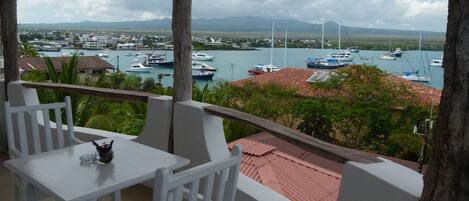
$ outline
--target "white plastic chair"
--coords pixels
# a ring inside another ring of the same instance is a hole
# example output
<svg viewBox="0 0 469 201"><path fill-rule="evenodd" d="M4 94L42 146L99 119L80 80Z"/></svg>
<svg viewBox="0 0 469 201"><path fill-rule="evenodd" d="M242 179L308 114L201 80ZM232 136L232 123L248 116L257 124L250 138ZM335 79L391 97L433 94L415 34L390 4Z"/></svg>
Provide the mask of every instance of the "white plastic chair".
<svg viewBox="0 0 469 201"><path fill-rule="evenodd" d="M31 155L81 143L74 135L73 125L73 121L70 97L66 96L64 102L39 105L27 106L11 107L9 102L5 102L5 107L7 135L9 149L10 159L25 157ZM26 189L29 185L17 175L13 175L14 192L13 199L16 200L22 199L26 194ZM53 111L55 118L55 128L56 132L53 140L49 111ZM63 129L62 108L65 112L66 120L67 133L65 134ZM41 115L43 120L42 122L38 121L38 115ZM43 197L42 192L38 196ZM43 128L41 133L39 128Z"/></svg>
<svg viewBox="0 0 469 201"><path fill-rule="evenodd" d="M196 201L200 200L207 201L234 201L236 193L240 166L240 162L242 155L242 149L240 145L235 145L230 158L220 161L206 163L178 173L174 174L170 172L165 168L159 169L157 170L154 182L155 186L154 185L153 201L182 201L183 199L189 201ZM202 184L202 188L198 187Z"/></svg>

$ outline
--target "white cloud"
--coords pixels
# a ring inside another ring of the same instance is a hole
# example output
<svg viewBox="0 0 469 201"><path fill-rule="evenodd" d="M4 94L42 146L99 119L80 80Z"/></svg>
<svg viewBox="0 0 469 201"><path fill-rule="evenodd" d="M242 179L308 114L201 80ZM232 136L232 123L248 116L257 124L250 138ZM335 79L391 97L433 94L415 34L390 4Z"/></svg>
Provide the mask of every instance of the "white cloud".
<svg viewBox="0 0 469 201"><path fill-rule="evenodd" d="M311 22L321 22L331 20L339 22L345 25L354 26L384 28L413 29L411 28L438 31L444 31L446 27L447 5L447 0L313 0L193 0L193 17L215 18L233 16L257 16L269 18L287 18ZM167 18L171 17L172 1L168 0L76 0L72 1L66 0L18 0L18 11L20 23L55 22L74 22L86 20L105 21L142 20Z"/></svg>

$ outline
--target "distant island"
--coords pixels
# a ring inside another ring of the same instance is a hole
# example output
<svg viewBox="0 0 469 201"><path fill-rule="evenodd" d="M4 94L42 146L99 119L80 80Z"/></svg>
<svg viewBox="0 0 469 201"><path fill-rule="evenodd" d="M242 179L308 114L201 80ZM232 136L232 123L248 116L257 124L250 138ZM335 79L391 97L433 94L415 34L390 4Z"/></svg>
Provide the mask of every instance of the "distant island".
<svg viewBox="0 0 469 201"><path fill-rule="evenodd" d="M158 20L138 21L110 22L86 21L75 23L50 23L28 24L20 24L21 29L67 30L110 31L155 32L169 31L171 28L171 19L156 19ZM257 35L260 33L270 33L272 20L260 17L251 17L246 17L209 18L201 18L193 19L192 24L192 28L194 32L201 32L206 33L213 32L214 34L221 33L227 33L245 35ZM344 38L349 37L403 37L407 38L412 37L418 37L420 31L425 36L431 38L444 38L446 33L439 32L412 30L379 29L371 28L352 27L343 24L343 30ZM291 37L321 36L322 24L315 24L296 20L286 19L275 19L277 33L283 32L287 27ZM325 23L325 33L327 37L335 37L338 35L337 31L338 23L331 21Z"/></svg>
<svg viewBox="0 0 469 201"><path fill-rule="evenodd" d="M22 42L30 42L36 39L45 40L51 40L57 42L67 39L68 44L72 44L74 48L82 48L101 49L105 48L116 49L119 43L134 43L136 48L159 48L166 43L170 44L171 33L170 29L171 19L162 19L160 20L113 22L102 22L86 21L75 23L56 23L20 24L20 28L23 32L20 38ZM193 19L193 49L199 51L208 50L254 50L258 48L270 47L270 39L272 19L258 17L229 17L223 18L207 19L203 18ZM354 27L341 25L342 48L357 47L362 50L391 50L398 47L404 50L414 50L418 48L418 37L421 31L423 37L422 50L443 50L445 38L445 33L441 32L410 30L381 29ZM276 19L275 24L275 47L280 48L284 46L284 31L288 27L288 48L321 48L321 40L322 25L295 20L283 19ZM338 23L330 21L324 24L325 32L325 48L338 49ZM101 42L105 40L104 44L93 44L93 42ZM123 34L131 38L119 38ZM93 41L93 36L98 41ZM66 43L61 47L67 47Z"/></svg>

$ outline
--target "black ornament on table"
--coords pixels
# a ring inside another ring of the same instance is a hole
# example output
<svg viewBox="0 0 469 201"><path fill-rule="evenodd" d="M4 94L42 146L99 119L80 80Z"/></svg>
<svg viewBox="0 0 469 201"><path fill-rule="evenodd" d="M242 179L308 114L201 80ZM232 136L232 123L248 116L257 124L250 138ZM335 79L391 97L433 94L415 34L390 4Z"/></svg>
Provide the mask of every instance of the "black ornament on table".
<svg viewBox="0 0 469 201"><path fill-rule="evenodd" d="M114 140L112 140L109 144L105 143L104 143L101 145L92 140L91 141L96 148L97 152L98 150L99 159L98 157L98 162L104 164L110 163L112 160L114 155L113 154L112 147Z"/></svg>

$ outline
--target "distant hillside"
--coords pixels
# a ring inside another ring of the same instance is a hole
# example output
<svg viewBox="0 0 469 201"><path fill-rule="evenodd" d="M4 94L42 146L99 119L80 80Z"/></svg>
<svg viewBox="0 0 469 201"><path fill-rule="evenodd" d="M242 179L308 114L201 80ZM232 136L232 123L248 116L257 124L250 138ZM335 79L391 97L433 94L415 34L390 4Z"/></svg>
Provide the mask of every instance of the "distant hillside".
<svg viewBox="0 0 469 201"><path fill-rule="evenodd" d="M162 19L160 20L138 21L112 22L107 22L85 21L77 23L27 24L22 24L20 28L27 29L70 30L103 30L136 31L156 31L169 30L171 26L171 19ZM207 19L205 18L193 19L193 31L206 32L270 32L272 20L259 17L229 17L225 18L217 18ZM398 37L416 37L420 31L406 30L378 29L343 26L342 34L356 37L358 36L365 37L369 36ZM322 24L314 24L296 20L280 19L275 22L277 31L284 30L288 27L289 32L304 33L309 33L313 35L321 34ZM337 35L338 24L334 22L327 22L325 25L325 31L327 36ZM439 32L433 32L423 31L426 37L432 37L443 38L445 33Z"/></svg>

